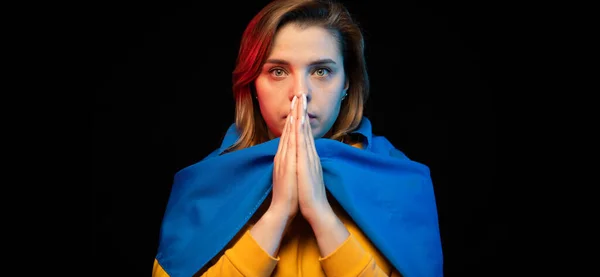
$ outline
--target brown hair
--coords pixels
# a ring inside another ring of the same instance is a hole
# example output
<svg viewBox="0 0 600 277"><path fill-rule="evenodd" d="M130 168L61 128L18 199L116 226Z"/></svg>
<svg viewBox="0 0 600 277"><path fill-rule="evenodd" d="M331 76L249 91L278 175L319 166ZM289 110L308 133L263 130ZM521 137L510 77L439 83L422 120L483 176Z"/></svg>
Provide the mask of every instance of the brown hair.
<svg viewBox="0 0 600 277"><path fill-rule="evenodd" d="M233 90L236 107L235 123L240 136L236 143L229 148L226 152L242 149L268 141L268 128L261 114L255 95L254 82L259 75L262 67L270 52L276 32L283 26L289 23L295 23L301 27L320 26L330 31L339 42L339 46L344 59L344 67L349 83L348 95L342 103L339 115L332 127L329 138L341 141L345 141L347 134L358 127L362 119L364 106L369 94L369 82L364 55L364 40L360 29L347 10L342 4L333 1L319 0L275 0L266 5L250 22L243 33L235 68L233 72Z"/></svg>

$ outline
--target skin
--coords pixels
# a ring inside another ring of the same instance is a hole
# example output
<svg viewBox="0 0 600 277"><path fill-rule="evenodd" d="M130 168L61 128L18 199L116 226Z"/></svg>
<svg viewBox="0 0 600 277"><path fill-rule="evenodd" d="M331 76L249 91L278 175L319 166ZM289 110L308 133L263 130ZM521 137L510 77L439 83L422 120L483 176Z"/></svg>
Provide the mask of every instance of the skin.
<svg viewBox="0 0 600 277"><path fill-rule="evenodd" d="M320 27L311 27L304 29L292 24L283 27L276 35L272 52L255 83L262 114L273 137L280 137L279 147L274 159L273 184L273 196L269 208L251 229L250 233L260 246L272 256L276 256L285 230L299 211L313 229L322 258L327 256L340 246L349 236L349 232L333 211L327 199L320 161L315 148L314 139L326 135L338 116L343 93L348 88L343 67L343 59L335 39L328 31Z"/></svg>
<svg viewBox="0 0 600 277"><path fill-rule="evenodd" d="M306 94L308 102L308 111L314 138L319 138L325 136L331 128L339 113L342 96L346 91L348 85L343 65L343 57L339 49L338 43L331 33L323 28L315 26L302 29L295 24L288 24L280 29L275 37L272 50L265 63L260 74L255 81L255 86L260 109L269 129L271 138L280 137L282 133L291 102L294 96L300 97L302 93Z"/></svg>

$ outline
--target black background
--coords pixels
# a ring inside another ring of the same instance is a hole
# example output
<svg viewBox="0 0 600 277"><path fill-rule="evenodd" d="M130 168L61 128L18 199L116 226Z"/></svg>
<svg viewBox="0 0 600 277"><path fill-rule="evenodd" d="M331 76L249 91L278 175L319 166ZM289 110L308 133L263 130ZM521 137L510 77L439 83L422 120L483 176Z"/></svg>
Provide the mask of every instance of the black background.
<svg viewBox="0 0 600 277"><path fill-rule="evenodd" d="M93 38L83 61L90 65L93 81L90 85L95 92L93 130L94 243L97 265L94 272L122 276L150 276L162 217L168 199L173 176L178 170L199 160L219 146L222 136L235 117L231 86L231 76L242 33L246 24L268 1L241 1L237 5L227 1L205 4L198 2L185 4L113 3L98 4L89 11L89 21L94 23L85 30ZM430 167L437 199L446 276L490 276L508 270L499 253L506 232L505 219L499 212L500 203L496 173L494 93L498 93L499 85L494 77L500 68L496 65L503 55L498 38L501 27L507 20L493 4L398 2L376 1L344 1L364 30L367 64L371 81L371 96L366 108L366 116L372 121L374 133L385 136L409 157Z"/></svg>

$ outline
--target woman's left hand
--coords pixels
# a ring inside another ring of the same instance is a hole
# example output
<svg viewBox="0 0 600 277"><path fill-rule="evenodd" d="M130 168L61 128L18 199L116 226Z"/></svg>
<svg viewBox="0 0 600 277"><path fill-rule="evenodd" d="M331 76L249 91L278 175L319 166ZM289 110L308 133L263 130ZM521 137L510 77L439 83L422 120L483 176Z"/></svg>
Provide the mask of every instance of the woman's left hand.
<svg viewBox="0 0 600 277"><path fill-rule="evenodd" d="M327 198L326 190L324 184L321 163L315 147L314 140L307 111L307 102L306 95L303 94L298 104L302 104L302 109L296 109L297 113L295 116L299 122L296 126L297 158L298 192L298 202L301 213L306 220L312 225L324 216L333 214L333 212Z"/></svg>
<svg viewBox="0 0 600 277"><path fill-rule="evenodd" d="M297 173L298 203L300 212L305 219L311 226L316 238L321 257L326 257L340 247L350 234L344 225L334 212L328 200L323 178L322 169L319 157L316 150L313 136L307 111L307 104L306 95L303 95L299 104L303 104L303 109L296 109L296 118L300 120L295 124L297 148L296 147L297 159Z"/></svg>

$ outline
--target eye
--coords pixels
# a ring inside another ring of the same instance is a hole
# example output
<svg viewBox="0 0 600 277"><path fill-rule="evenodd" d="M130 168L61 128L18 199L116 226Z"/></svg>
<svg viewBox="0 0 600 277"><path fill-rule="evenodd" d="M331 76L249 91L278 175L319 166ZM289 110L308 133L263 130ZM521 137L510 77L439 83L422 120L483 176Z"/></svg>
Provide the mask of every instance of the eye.
<svg viewBox="0 0 600 277"><path fill-rule="evenodd" d="M319 68L314 71L314 72L317 76L322 77L327 76L330 72L331 71L327 68Z"/></svg>
<svg viewBox="0 0 600 277"><path fill-rule="evenodd" d="M269 73L273 76L276 77L284 77L286 73L283 69L279 68L274 68L270 70L269 69Z"/></svg>

